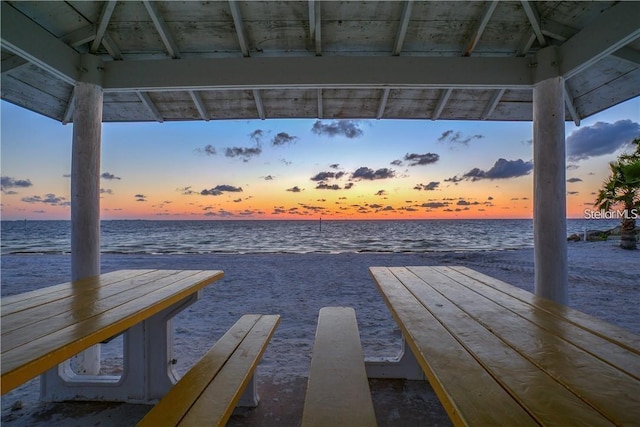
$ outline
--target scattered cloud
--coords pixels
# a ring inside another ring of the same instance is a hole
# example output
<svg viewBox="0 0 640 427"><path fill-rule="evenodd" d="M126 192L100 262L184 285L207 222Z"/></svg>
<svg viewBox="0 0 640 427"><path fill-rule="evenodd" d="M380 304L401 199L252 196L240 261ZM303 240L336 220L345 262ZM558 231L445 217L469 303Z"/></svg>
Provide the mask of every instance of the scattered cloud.
<svg viewBox="0 0 640 427"><path fill-rule="evenodd" d="M584 160L593 157L607 154L611 154L629 145L634 138L640 136L640 124L627 119L614 122L616 123L597 122L591 126L584 127L573 132L567 137L566 143L568 160L573 161Z"/></svg>
<svg viewBox="0 0 640 427"><path fill-rule="evenodd" d="M340 165L339 167L339 164L335 163L336 164L332 164L328 166L332 169L339 169Z"/></svg>
<svg viewBox="0 0 640 427"><path fill-rule="evenodd" d="M242 192L243 190L242 188L224 184L225 185L218 185L210 189L203 189L200 193L200 195L209 196L217 196L221 195L226 192Z"/></svg>
<svg viewBox="0 0 640 427"><path fill-rule="evenodd" d="M137 194L134 196L137 202L146 202L147 200L147 196L143 194Z"/></svg>
<svg viewBox="0 0 640 427"><path fill-rule="evenodd" d="M427 184L418 184L413 188L416 190L434 191L439 185L441 183L439 182L432 181Z"/></svg>
<svg viewBox="0 0 640 427"><path fill-rule="evenodd" d="M387 168L382 168L375 171L367 167L359 167L352 175L352 179L371 180L386 179L395 177L395 171Z"/></svg>
<svg viewBox="0 0 640 427"><path fill-rule="evenodd" d="M342 178L345 174L345 172L334 172L328 171L326 172L321 172L310 178L313 181L325 181L328 179L338 179Z"/></svg>
<svg viewBox="0 0 640 427"><path fill-rule="evenodd" d="M435 163L439 160L439 155L435 153L431 153L419 154L413 153L411 154L407 153L404 158L404 160L409 162L409 166L413 166L426 165L430 164Z"/></svg>
<svg viewBox="0 0 640 427"><path fill-rule="evenodd" d="M246 148L240 147L229 147L225 148L225 156L230 158L241 157L244 162L248 162L251 157L258 156L262 153L262 149L259 145L255 147Z"/></svg>
<svg viewBox="0 0 640 427"><path fill-rule="evenodd" d="M110 189L101 188L100 190L100 194L105 194L112 195L113 193L114 192Z"/></svg>
<svg viewBox="0 0 640 427"><path fill-rule="evenodd" d="M40 203L49 205L54 206L70 206L70 202L66 200L66 198L50 193L43 196L34 195L36 196L25 197L21 199L24 202L32 204Z"/></svg>
<svg viewBox="0 0 640 427"><path fill-rule="evenodd" d="M460 178L456 176L445 179L446 182L458 183L462 180L479 181L477 180L487 179L491 180L513 178L528 175L533 168L533 164L531 161L525 162L521 159L515 160L508 160L501 158L499 158L491 169L485 171L478 168L474 168L465 174Z"/></svg>
<svg viewBox="0 0 640 427"><path fill-rule="evenodd" d="M443 132L439 138L438 137L438 142L444 142L453 144L457 144L468 145L472 140L477 139L481 139L485 136L478 134L470 136L464 136L459 132L452 130L448 130Z"/></svg>
<svg viewBox="0 0 640 427"><path fill-rule="evenodd" d="M188 187L178 188L175 190L177 191L184 195L191 195L198 194L198 192L194 191L193 191L191 186L186 186Z"/></svg>
<svg viewBox="0 0 640 427"><path fill-rule="evenodd" d="M304 191L297 186L295 186L293 187L288 189L285 191L295 192L293 193L298 193L302 191Z"/></svg>
<svg viewBox="0 0 640 427"><path fill-rule="evenodd" d="M567 179L568 184L569 183L582 182L583 180L579 178L575 177Z"/></svg>
<svg viewBox="0 0 640 427"><path fill-rule="evenodd" d="M402 160L397 159L399 160L394 160L391 162L389 163L393 166L402 166L403 164Z"/></svg>
<svg viewBox="0 0 640 427"><path fill-rule="evenodd" d="M342 188L337 184L328 184L325 182L321 182L317 184L316 189L325 190L341 190Z"/></svg>
<svg viewBox="0 0 640 427"><path fill-rule="evenodd" d="M271 140L273 146L281 146L287 144L296 143L299 138L296 136L292 136L285 132L279 132L274 138L273 136L272 142Z"/></svg>
<svg viewBox="0 0 640 427"><path fill-rule="evenodd" d="M275 179L275 177L271 175L268 175L263 178L266 181L271 181Z"/></svg>
<svg viewBox="0 0 640 427"><path fill-rule="evenodd" d="M9 194L7 190L14 188L27 188L33 185L29 179L15 179L11 177L7 176L2 176L0 179L0 186L3 193ZM15 192L11 192L11 194L16 194Z"/></svg>
<svg viewBox="0 0 640 427"><path fill-rule="evenodd" d="M210 156L212 155L216 155L218 153L217 152L216 148L209 144L202 148L198 148L195 150L199 153Z"/></svg>
<svg viewBox="0 0 640 427"><path fill-rule="evenodd" d="M115 176L115 175L108 172L104 172L99 176L103 179L108 180L121 180L121 177Z"/></svg>
<svg viewBox="0 0 640 427"><path fill-rule="evenodd" d="M256 129L250 134L249 135L250 139L251 139L257 143L257 144L261 144L262 139L264 135L264 131L260 129Z"/></svg>
<svg viewBox="0 0 640 427"><path fill-rule="evenodd" d="M386 190L380 190L374 195L379 196L386 196L387 194Z"/></svg>
<svg viewBox="0 0 640 427"><path fill-rule="evenodd" d="M360 122L353 120L340 120L327 123L317 120L314 124L311 130L314 133L320 135L325 135L330 137L341 136L351 139L363 136L364 133L360 127Z"/></svg>

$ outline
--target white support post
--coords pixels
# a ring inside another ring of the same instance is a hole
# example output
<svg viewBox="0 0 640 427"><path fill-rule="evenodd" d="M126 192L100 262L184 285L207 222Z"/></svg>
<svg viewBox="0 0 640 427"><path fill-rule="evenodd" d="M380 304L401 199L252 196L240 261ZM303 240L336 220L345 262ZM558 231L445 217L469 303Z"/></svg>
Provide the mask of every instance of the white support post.
<svg viewBox="0 0 640 427"><path fill-rule="evenodd" d="M103 91L101 85L85 82L77 82L75 88L75 106L73 118L72 164L71 171L71 277L73 281L100 274L100 177L101 135L103 100ZM63 363L59 368L51 369L41 376L41 399L50 401L64 383L59 375L59 371L75 372L80 375L94 376L100 373L100 346L96 345L77 355L72 359Z"/></svg>
<svg viewBox="0 0 640 427"><path fill-rule="evenodd" d="M533 91L533 132L534 164L534 252L535 274L535 294L565 305L568 300L568 284L566 217L566 165L565 154L564 79L560 77L550 77L535 83Z"/></svg>

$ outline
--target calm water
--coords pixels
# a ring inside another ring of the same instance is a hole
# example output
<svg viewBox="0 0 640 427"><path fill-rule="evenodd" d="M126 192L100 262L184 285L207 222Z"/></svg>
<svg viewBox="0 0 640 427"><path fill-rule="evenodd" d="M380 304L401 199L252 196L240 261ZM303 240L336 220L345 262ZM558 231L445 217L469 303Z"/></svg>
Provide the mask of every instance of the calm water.
<svg viewBox="0 0 640 427"><path fill-rule="evenodd" d="M140 254L245 253L315 253L376 252L482 251L533 247L533 228L531 220L446 220L384 221L327 221L315 221L102 221L101 245L103 253ZM35 253L70 253L70 221L2 221L1 226L1 254ZM619 224L618 220L568 220L568 233L582 233L585 228L605 230Z"/></svg>

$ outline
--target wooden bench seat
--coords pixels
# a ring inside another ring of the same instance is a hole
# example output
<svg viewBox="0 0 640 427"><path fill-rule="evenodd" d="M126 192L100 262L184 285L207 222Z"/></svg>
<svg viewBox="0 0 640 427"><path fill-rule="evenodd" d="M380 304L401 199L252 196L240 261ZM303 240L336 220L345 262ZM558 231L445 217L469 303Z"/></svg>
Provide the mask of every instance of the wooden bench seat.
<svg viewBox="0 0 640 427"><path fill-rule="evenodd" d="M215 344L208 353L193 366L140 422L138 426L218 426L225 425L250 380L261 357L280 320L280 315L251 315L243 315Z"/></svg>
<svg viewBox="0 0 640 427"><path fill-rule="evenodd" d="M325 307L320 310L302 418L302 427L318 426L373 426L377 425L369 387L354 309L350 307Z"/></svg>
<svg viewBox="0 0 640 427"><path fill-rule="evenodd" d="M370 271L388 306L428 379L455 425L635 425L640 419L640 349L637 336L587 315L549 301L464 267L371 267Z"/></svg>

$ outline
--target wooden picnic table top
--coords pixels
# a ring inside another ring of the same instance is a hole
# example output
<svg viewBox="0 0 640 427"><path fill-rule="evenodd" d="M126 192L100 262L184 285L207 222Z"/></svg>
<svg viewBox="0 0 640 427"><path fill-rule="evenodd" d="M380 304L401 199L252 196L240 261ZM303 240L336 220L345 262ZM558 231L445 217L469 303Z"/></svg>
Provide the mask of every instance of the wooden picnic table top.
<svg viewBox="0 0 640 427"><path fill-rule="evenodd" d="M223 272L219 270L120 270L85 279L48 287L1 299L1 390L3 394L34 377L54 367L80 352L120 333L166 308L182 300L223 276Z"/></svg>
<svg viewBox="0 0 640 427"><path fill-rule="evenodd" d="M635 425L640 421L640 337L628 331L572 309L535 296L526 291L464 267L371 267L370 271L381 293L427 377L453 422L459 425Z"/></svg>

